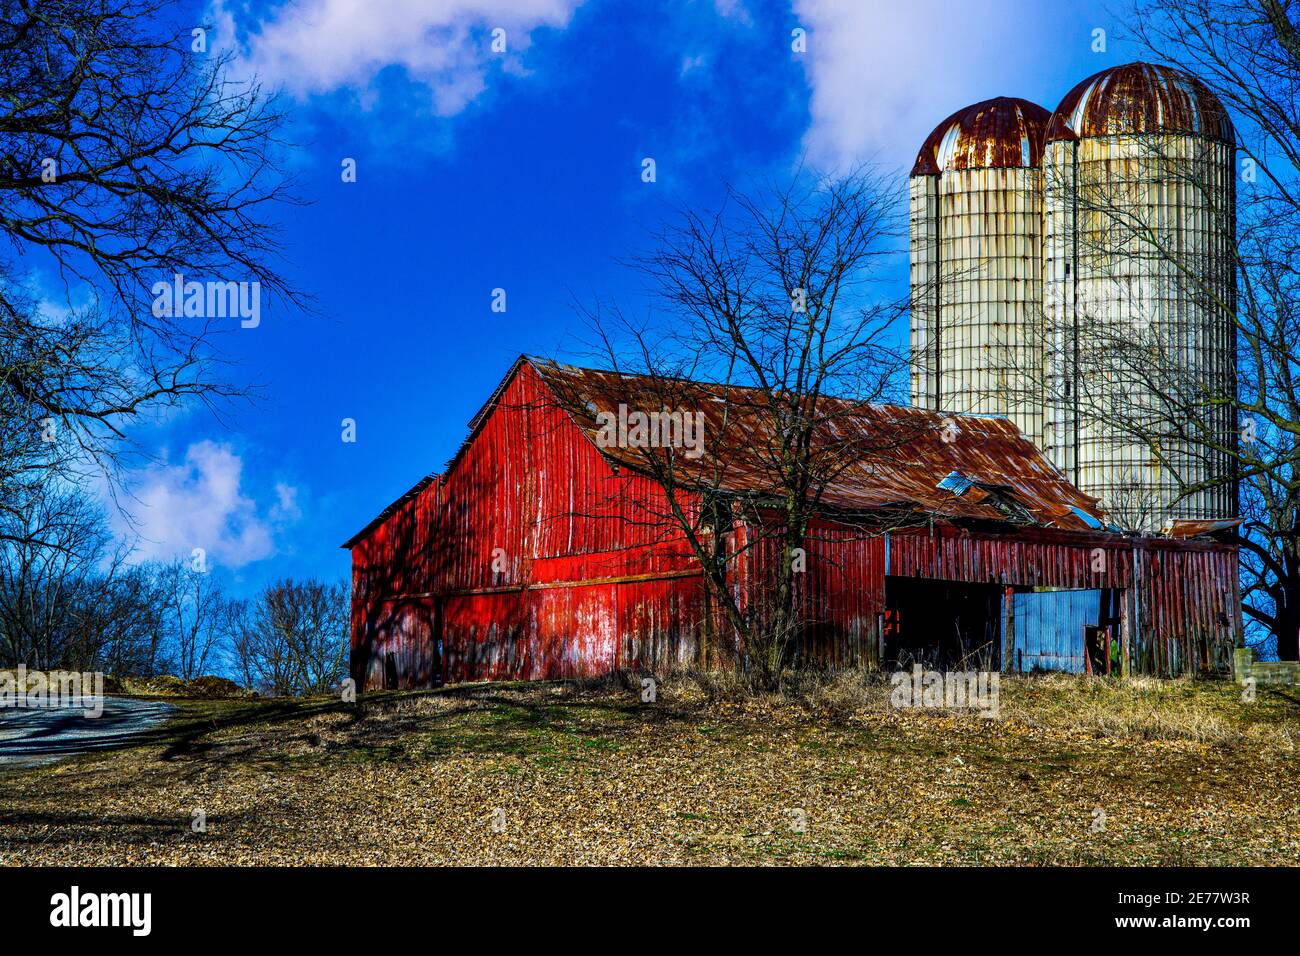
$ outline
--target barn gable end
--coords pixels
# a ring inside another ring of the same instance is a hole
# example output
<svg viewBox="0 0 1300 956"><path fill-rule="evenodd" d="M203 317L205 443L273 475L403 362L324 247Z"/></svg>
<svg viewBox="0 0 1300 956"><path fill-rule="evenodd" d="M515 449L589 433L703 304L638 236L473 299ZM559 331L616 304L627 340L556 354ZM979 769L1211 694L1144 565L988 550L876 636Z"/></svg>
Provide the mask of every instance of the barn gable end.
<svg viewBox="0 0 1300 956"><path fill-rule="evenodd" d="M561 407L529 361L520 360L471 423L471 433L443 474L401 499L388 516L350 540L354 569L352 676L363 688L423 686L425 673L440 666L447 680L594 676L619 667L694 660L700 587L698 565L671 530L636 518L647 509L659 508L663 493L648 479L625 470L619 475Z"/></svg>

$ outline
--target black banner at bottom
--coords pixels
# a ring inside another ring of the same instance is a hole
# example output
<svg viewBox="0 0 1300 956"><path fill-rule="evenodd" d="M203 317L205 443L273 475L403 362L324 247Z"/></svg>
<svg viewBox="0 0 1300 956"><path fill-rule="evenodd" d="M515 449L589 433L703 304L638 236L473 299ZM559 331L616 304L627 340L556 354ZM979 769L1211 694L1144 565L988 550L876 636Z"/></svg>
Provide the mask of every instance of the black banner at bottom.
<svg viewBox="0 0 1300 956"><path fill-rule="evenodd" d="M770 944L774 926L783 924L814 940L824 932L844 933L846 919L858 924L910 926L928 941L966 940L982 926L1004 939L1041 940L1044 932L1066 939L1197 934L1223 944L1258 930L1275 932L1293 923L1294 870L1198 869L768 869L554 870L295 868L72 869L0 868L0 915L10 944L36 938L140 944L154 941L217 944L286 941L328 944L397 941L413 933L482 932L498 946L503 938L535 943L542 937L645 931L656 937L682 918L690 921L698 942L716 938L731 946L748 937Z"/></svg>

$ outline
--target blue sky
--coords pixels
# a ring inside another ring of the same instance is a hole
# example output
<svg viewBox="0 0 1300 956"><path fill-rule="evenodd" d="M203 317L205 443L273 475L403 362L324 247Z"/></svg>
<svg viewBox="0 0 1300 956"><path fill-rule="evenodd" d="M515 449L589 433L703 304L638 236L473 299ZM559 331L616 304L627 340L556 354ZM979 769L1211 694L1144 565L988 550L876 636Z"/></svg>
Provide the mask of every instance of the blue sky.
<svg viewBox="0 0 1300 956"><path fill-rule="evenodd" d="M465 424L519 352L578 357L580 326L571 299L615 298L636 308L640 285L616 260L646 248L646 234L678 204L713 205L728 181L739 186L785 176L801 161L828 170L871 159L904 177L925 134L954 109L995 95L1022 95L1050 109L1084 75L1136 58L1121 40L1124 25L1096 6L1063 0L962 3L801 0L792 5L751 0L677 0L659 4L598 0L301 0L291 5L225 1L193 10L195 19L240 53L240 68L285 91L295 147L285 158L308 205L280 213L291 280L315 299L315 314L268 312L257 329L233 329L224 338L238 380L263 386L264 398L218 421L200 410L137 428L133 437L152 458L127 475L140 557L164 557L202 547L233 593L244 594L279 576L342 578L350 565L339 544L426 472L441 469L465 435ZM491 312L492 289L506 289L507 313ZM657 183L641 182L643 158L656 160ZM357 442L342 442L342 419L355 419ZM343 159L356 160L357 182L342 182ZM806 30L807 52L790 49L795 28ZM506 53L490 50L495 28L505 30ZM1097 28L1107 31L1106 52L1092 51Z"/></svg>

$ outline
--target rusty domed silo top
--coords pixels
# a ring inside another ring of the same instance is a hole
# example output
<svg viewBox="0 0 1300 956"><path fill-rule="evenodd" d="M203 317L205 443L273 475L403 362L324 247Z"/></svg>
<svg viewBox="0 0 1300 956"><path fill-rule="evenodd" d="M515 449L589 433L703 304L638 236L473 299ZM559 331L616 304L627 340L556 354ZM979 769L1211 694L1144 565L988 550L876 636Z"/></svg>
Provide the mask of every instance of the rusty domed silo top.
<svg viewBox="0 0 1300 956"><path fill-rule="evenodd" d="M911 175L937 175L946 170L1010 167L1035 167L1040 164L1044 134L1050 115L1047 110L1027 100L1011 97L997 97L961 109L940 123L925 141L919 153Z"/></svg>
<svg viewBox="0 0 1300 956"><path fill-rule="evenodd" d="M1180 69L1138 62L1104 70L1082 81L1066 95L1051 118L1047 135L1048 141L1096 136L1136 135L1158 132L1174 132L1192 134L1230 143L1234 141L1234 131L1226 111L1219 100L1204 82Z"/></svg>

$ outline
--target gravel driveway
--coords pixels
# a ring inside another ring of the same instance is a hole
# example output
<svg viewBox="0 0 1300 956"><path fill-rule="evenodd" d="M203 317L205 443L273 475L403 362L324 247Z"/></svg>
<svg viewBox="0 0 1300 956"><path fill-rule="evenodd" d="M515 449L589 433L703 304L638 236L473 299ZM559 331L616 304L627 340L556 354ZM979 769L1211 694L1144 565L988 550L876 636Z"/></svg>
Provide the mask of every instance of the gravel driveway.
<svg viewBox="0 0 1300 956"><path fill-rule="evenodd" d="M79 753L124 747L140 742L148 731L164 721L174 709L171 705L156 701L105 697L103 713L97 717L87 717L82 709L62 708L36 709L0 709L0 769L49 763Z"/></svg>

